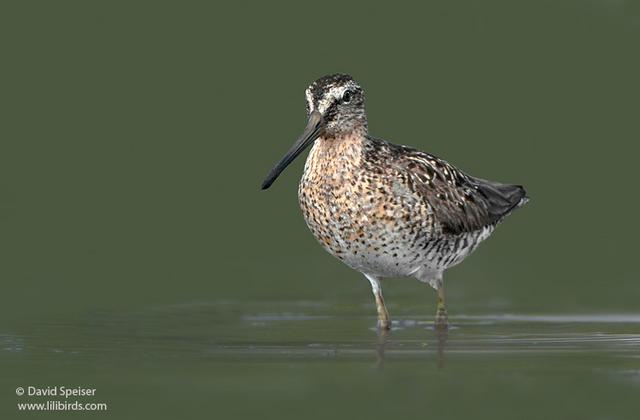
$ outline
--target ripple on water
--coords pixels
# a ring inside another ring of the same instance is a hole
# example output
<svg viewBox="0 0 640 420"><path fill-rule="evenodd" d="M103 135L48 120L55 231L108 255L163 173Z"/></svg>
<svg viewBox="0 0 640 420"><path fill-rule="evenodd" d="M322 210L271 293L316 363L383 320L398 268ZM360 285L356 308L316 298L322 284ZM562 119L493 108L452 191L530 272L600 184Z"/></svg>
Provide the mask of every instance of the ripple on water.
<svg viewBox="0 0 640 420"><path fill-rule="evenodd" d="M452 355L582 354L637 358L640 352L640 314L535 314L467 314L452 316L452 326L446 334L434 332L432 318L399 314L393 322L391 332L384 336L377 334L374 317L363 317L361 307L338 307L300 302L258 303L254 304L223 302L158 307L129 313L103 312L90 314L81 319L42 323L18 335L0 334L0 347L4 354L26 352L34 357L53 353L69 357L111 357L116 354L122 357L179 357L201 359L254 358L310 358L343 357L368 358L381 351L398 359L420 357L433 353L446 353Z"/></svg>

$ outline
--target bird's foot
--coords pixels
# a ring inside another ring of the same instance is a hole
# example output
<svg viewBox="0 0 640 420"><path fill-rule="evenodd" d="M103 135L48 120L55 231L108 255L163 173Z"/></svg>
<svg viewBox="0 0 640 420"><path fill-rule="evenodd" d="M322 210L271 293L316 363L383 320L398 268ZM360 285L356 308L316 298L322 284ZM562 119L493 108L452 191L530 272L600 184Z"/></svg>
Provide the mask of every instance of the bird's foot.
<svg viewBox="0 0 640 420"><path fill-rule="evenodd" d="M379 318L378 321L377 326L378 330L383 331L387 331L391 329L391 323L390 319L386 318Z"/></svg>

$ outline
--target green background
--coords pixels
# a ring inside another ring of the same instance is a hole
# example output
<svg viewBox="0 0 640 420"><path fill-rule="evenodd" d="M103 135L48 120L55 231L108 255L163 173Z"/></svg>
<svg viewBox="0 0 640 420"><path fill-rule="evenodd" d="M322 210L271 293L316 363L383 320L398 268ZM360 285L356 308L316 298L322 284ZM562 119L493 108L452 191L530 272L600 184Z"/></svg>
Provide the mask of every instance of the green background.
<svg viewBox="0 0 640 420"><path fill-rule="evenodd" d="M348 72L365 88L370 131L375 136L428 151L479 177L525 185L533 201L510 217L470 259L446 273L449 309L454 322L456 313L599 314L637 312L640 286L636 261L639 201L636 189L640 99L640 5L631 1L517 1L400 3L296 2L174 2L17 2L0 5L1 80L0 123L0 333L6 337L29 337L43 345L62 336L42 325L85 323L96 313L126 314L174 305L204 304L217 308L197 320L213 332L226 312L215 305L262 305L268 313L289 301L358 307L349 313L375 319L367 280L324 252L306 229L297 204L296 190L304 159L297 160L267 192L259 191L261 179L300 133L305 123L304 89L320 75ZM209 398L230 393L228 405L241 406L260 393L260 369L273 370L273 364L207 369L193 361L156 360L156 368L124 370L106 380L89 374L99 369L90 357L77 366L71 356L60 369L50 352L36 356L3 357L2 409L15 415L13 390L24 376L47 386L63 379L115 390L126 384L142 391L136 400L111 398L119 417L144 413L142 401L155 401L156 418L167 412L158 405L191 377L190 413L210 412ZM326 368L312 367L279 386L300 396L292 406L311 407L305 401L318 386L317 398L355 412L338 388L322 387L330 372L357 389L361 380L350 365L329 364ZM412 279L386 281L385 294L392 316L406 308L426 319L435 311L434 291ZM429 413L411 411L411 399L382 386L358 397L366 405L366 395L390 395L390 403L403 401L407 416ZM440 377L447 387L468 387L462 362L459 376ZM208 390L202 384L222 372L232 385ZM289 403L274 396L272 412L282 418ZM405 365L387 382L402 384L411 370ZM120 359L106 355L97 365L110 370ZM68 340L86 344L86 335L71 331ZM319 341L326 330L306 333ZM563 387L582 381L577 373ZM468 401L483 408L483 397ZM162 332L162 316L152 324ZM221 419L235 416L220 408ZM188 316L180 328L190 329ZM477 387L489 386L475 377ZM166 385L155 390L149 383Z"/></svg>

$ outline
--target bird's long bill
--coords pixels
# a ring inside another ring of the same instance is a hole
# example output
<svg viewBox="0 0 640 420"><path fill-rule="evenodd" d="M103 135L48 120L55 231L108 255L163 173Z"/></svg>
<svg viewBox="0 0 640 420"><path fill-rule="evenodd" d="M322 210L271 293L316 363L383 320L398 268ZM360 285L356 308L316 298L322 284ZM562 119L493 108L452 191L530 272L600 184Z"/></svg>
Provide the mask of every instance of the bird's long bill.
<svg viewBox="0 0 640 420"><path fill-rule="evenodd" d="M313 111L310 115L306 126L303 133L279 162L273 168L269 173L263 182L261 188L262 190L269 188L276 179L292 161L310 145L314 140L320 136L325 124L323 117L318 111Z"/></svg>

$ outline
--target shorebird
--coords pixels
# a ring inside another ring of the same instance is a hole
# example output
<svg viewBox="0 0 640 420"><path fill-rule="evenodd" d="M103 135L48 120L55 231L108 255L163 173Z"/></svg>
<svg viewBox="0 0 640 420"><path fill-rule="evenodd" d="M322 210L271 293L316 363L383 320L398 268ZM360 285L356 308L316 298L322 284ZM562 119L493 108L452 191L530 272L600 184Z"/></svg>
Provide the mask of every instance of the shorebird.
<svg viewBox="0 0 640 420"><path fill-rule="evenodd" d="M413 277L432 286L437 292L436 327L448 328L442 272L466 259L505 217L528 200L524 187L485 180L467 174L434 155L372 137L368 132L364 92L360 85L348 74L335 74L322 77L311 84L305 91L308 119L307 125L299 138L263 181L261 188L266 190L290 163L309 146L313 146L307 158L298 191L299 203L307 225L315 237L328 252L365 276L370 282L378 313L378 328L389 329L391 324L382 293L381 279L387 277Z"/></svg>

